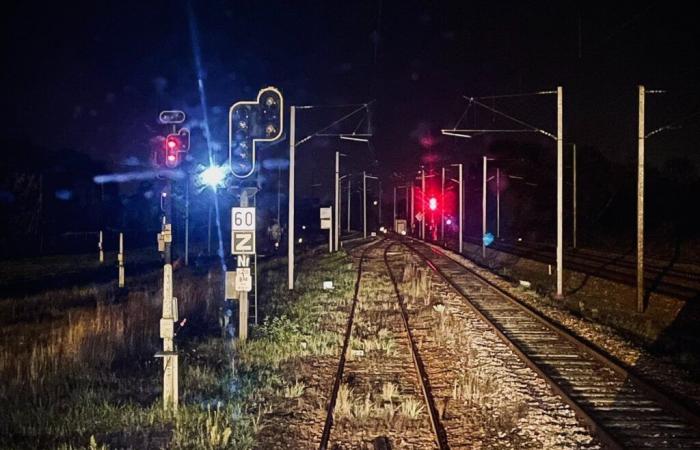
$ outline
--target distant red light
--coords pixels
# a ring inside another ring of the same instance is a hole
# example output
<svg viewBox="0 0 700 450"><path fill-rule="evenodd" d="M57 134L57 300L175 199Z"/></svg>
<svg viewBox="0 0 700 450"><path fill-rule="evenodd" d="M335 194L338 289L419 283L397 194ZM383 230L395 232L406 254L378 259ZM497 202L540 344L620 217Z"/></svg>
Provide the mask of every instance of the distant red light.
<svg viewBox="0 0 700 450"><path fill-rule="evenodd" d="M174 154L170 154L167 156L168 160L172 162L176 160L176 156Z"/></svg>
<svg viewBox="0 0 700 450"><path fill-rule="evenodd" d="M174 149L177 145L177 143L173 140L168 140L167 145L170 149Z"/></svg>
<svg viewBox="0 0 700 450"><path fill-rule="evenodd" d="M433 197L432 196L429 200L429 209L433 211L435 211L437 208L437 199Z"/></svg>

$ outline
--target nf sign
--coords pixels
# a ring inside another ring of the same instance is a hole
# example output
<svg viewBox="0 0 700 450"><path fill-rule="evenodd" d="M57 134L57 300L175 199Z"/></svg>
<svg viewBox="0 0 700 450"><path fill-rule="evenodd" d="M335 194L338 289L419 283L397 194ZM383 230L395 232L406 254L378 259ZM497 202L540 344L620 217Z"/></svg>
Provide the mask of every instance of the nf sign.
<svg viewBox="0 0 700 450"><path fill-rule="evenodd" d="M232 233L232 254L239 255L255 255L255 231L247 231L249 230L242 231L238 231L234 230Z"/></svg>
<svg viewBox="0 0 700 450"><path fill-rule="evenodd" d="M254 231L256 227L256 216L255 207L232 207L232 231Z"/></svg>

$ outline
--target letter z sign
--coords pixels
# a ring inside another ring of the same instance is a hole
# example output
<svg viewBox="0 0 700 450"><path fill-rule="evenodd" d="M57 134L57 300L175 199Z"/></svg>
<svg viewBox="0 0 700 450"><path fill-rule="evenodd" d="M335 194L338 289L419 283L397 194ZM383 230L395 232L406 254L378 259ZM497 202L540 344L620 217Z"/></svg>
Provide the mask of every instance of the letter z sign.
<svg viewBox="0 0 700 450"><path fill-rule="evenodd" d="M232 210L232 237L231 241L232 249L232 254L239 255L255 255L255 207L234 207Z"/></svg>

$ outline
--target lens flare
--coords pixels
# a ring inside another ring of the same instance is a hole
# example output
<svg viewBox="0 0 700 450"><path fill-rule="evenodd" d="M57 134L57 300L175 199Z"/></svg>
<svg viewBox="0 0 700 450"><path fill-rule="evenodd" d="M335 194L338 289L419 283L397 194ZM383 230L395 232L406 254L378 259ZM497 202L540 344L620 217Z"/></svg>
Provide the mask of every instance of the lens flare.
<svg viewBox="0 0 700 450"><path fill-rule="evenodd" d="M200 175L200 179L202 183L215 189L223 186L226 175L225 167L213 165L209 167L202 171Z"/></svg>

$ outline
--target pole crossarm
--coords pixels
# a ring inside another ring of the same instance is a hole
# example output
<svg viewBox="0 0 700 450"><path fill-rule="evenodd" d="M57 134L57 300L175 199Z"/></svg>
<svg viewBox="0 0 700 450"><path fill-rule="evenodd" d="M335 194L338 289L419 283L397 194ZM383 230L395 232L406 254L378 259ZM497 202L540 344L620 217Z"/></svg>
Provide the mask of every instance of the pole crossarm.
<svg viewBox="0 0 700 450"><path fill-rule="evenodd" d="M465 137L470 138L474 136L460 133L477 133L482 134L491 132L494 133L526 133L537 132L541 133L541 130L515 129L453 129L449 130L441 130L443 134L447 135L451 135L459 137Z"/></svg>
<svg viewBox="0 0 700 450"><path fill-rule="evenodd" d="M371 137L374 135L370 134L350 133L316 133L312 136L319 137L337 137L344 138L342 137L352 138L350 137L365 138Z"/></svg>
<svg viewBox="0 0 700 450"><path fill-rule="evenodd" d="M544 135L556 140L557 136L552 133L537 127L496 109L481 102L474 97L462 96L470 102L501 116L509 120L525 127L528 130L521 130L524 131L528 131L537 132ZM497 130L483 130L483 132L500 132ZM556 93L558 91L552 91L552 93Z"/></svg>
<svg viewBox="0 0 700 450"><path fill-rule="evenodd" d="M346 120L362 111L366 111L369 105L375 101L373 99L371 102L365 103L351 112L334 121L328 125L314 132L294 143L292 143L295 147L304 143L317 136L333 136L338 137L352 135L352 133L346 133L330 134L324 133ZM312 106L295 106L296 109L312 109L325 107L329 108L335 105L321 106Z"/></svg>
<svg viewBox="0 0 700 450"><path fill-rule="evenodd" d="M557 94L557 90L547 90L545 91L539 91L527 93L505 94L499 95L485 96L475 97L476 99L483 100L488 100L506 98L512 98L529 96L544 95L552 95Z"/></svg>
<svg viewBox="0 0 700 450"><path fill-rule="evenodd" d="M471 130L448 129L442 129L441 132L444 135L466 138L472 138L472 136L466 133Z"/></svg>

